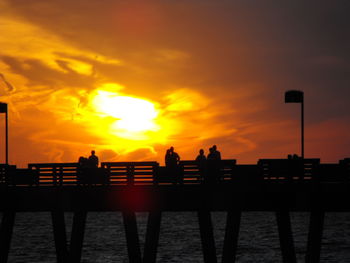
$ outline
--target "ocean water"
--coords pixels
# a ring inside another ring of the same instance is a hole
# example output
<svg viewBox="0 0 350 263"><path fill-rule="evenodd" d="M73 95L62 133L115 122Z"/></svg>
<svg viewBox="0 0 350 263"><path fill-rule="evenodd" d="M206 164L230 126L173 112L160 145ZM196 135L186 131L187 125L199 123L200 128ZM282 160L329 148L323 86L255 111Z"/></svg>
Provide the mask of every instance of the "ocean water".
<svg viewBox="0 0 350 263"><path fill-rule="evenodd" d="M121 214L117 212L89 212L87 222L82 255L82 262L128 262L126 243ZM197 217L196 212L165 212L162 216L162 221L158 251L157 262L203 262ZM50 213L17 213L9 258L9 262L56 262L55 252ZM244 212L242 216L237 255L237 262L281 262L281 257L275 215L270 212ZM326 213L321 255L321 262L350 262L350 213ZM308 227L308 213L291 213L292 226L298 262L304 262ZM223 243L226 213L222 212L212 212L218 259L220 263ZM146 229L147 213L137 213L140 241L143 248ZM65 213L68 238L69 237L72 223L72 213Z"/></svg>

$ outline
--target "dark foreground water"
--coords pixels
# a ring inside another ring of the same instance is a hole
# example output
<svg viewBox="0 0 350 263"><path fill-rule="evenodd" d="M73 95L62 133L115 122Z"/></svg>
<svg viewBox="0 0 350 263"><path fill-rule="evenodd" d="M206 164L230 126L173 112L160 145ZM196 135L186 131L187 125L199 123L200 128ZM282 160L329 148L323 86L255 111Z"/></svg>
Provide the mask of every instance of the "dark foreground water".
<svg viewBox="0 0 350 263"><path fill-rule="evenodd" d="M50 213L17 213L10 254L8 262L55 262L55 251L51 223ZM125 237L120 213L113 212L103 213L89 212L87 221L82 258L82 262L128 262ZM180 213L170 212L163 213L158 256L158 262L203 262L196 212L186 212ZM281 256L275 217L273 213L265 212L245 212L242 216L238 250L237 262L281 262ZM325 226L321 258L321 262L350 262L350 213L326 213ZM306 248L308 217L308 213L291 213L293 230L298 262L304 262L303 258ZM221 260L226 213L213 213L213 219L218 258ZM147 216L147 213L137 213L141 245L143 246ZM68 236L70 236L70 229L72 221L72 213L66 213L66 217Z"/></svg>

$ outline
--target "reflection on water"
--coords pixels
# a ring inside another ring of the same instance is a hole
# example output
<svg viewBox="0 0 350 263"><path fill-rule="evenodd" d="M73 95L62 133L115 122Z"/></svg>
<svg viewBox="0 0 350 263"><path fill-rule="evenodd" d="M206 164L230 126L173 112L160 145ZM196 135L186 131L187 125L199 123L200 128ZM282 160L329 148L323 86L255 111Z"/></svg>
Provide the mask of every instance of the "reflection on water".
<svg viewBox="0 0 350 263"><path fill-rule="evenodd" d="M17 213L10 254L8 262L56 262L50 214L46 213ZM101 213L91 212L88 216L83 251L82 262L128 262L125 237L123 229L121 214L116 212ZM158 255L158 262L203 262L196 213L192 212L185 212L179 213L169 212L163 214ZM280 251L275 217L273 213L265 212L247 212L242 215L237 262L281 262L281 255ZM350 262L350 213L328 213L326 215L321 262ZM298 261L302 263L306 247L308 218L308 213L292 213L292 224ZM223 243L225 220L225 212L213 213L213 218L218 257L220 262ZM147 217L147 213L138 213L138 220L141 246L143 247ZM72 221L72 213L66 213L66 219L68 236L70 236L70 229Z"/></svg>

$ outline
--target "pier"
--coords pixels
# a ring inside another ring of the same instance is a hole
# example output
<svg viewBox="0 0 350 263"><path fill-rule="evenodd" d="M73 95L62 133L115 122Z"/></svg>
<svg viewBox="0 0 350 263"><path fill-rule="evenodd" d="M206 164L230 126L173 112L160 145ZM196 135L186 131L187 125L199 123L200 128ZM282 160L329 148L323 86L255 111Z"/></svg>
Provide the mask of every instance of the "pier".
<svg viewBox="0 0 350 263"><path fill-rule="evenodd" d="M226 212L226 226L222 258L223 263L235 261L242 211L271 211L275 213L283 262L296 262L293 235L290 219L290 212L298 211L309 212L310 220L305 262L319 262L321 247L324 216L326 212L339 212L350 211L350 159L344 159L332 164L320 163L320 159L301 159L260 159L256 164L248 165L238 164L236 160L223 160L210 163L204 168L194 161L181 161L177 170L171 170L161 166L156 162L103 162L99 168L84 168L75 163L54 163L28 164L28 168L22 169L9 165L0 165L0 210L3 214L0 230L0 262L7 262L16 213L29 211L34 212L46 211L51 213L57 262L80 262L83 244L87 213L91 211L122 211L129 262L156 262L158 243L163 212L172 211L197 211L203 257L203 262L218 262L211 218L211 212L218 211ZM144 248L140 247L136 216L134 212L148 212L147 228ZM67 236L64 212L74 212L71 236Z"/></svg>

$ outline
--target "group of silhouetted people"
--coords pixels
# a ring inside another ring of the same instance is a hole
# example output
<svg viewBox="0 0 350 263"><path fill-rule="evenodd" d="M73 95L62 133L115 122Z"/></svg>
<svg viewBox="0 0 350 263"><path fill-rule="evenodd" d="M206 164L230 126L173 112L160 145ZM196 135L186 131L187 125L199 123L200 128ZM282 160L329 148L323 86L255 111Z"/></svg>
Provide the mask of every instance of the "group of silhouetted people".
<svg viewBox="0 0 350 263"><path fill-rule="evenodd" d="M197 164L201 175L204 179L205 184L206 183L214 183L219 179L220 173L220 169L221 153L217 150L217 146L213 145L210 149L209 147L209 152L206 158L205 159L204 150L200 148L199 154L196 159Z"/></svg>
<svg viewBox="0 0 350 263"><path fill-rule="evenodd" d="M209 148L209 152L206 156L203 149L200 149L199 154L195 160L197 163L201 177L203 177L206 182L212 182L216 181L220 172L220 167L221 153L217 150L217 146L213 144L213 146ZM91 154L88 158L81 156L78 161L78 180L83 184L90 184L93 180L93 178L88 178L98 173L98 168L99 160L94 151L92 149ZM170 176L174 184L182 183L181 173L181 169L179 165L180 159L179 154L174 151L174 147L172 146L166 150L165 159L165 164L168 176Z"/></svg>
<svg viewBox="0 0 350 263"><path fill-rule="evenodd" d="M180 159L180 156L174 151L174 147L169 147L171 148L167 149L165 157L165 163L166 167L177 167L179 163Z"/></svg>
<svg viewBox="0 0 350 263"><path fill-rule="evenodd" d="M98 172L99 159L96 155L94 149L93 151L92 149L91 154L88 158L81 156L78 161L78 172L77 174L78 178L78 182L82 184L83 185L90 184L94 181L93 178Z"/></svg>
<svg viewBox="0 0 350 263"><path fill-rule="evenodd" d="M204 178L205 182L212 182L216 181L219 175L220 171L220 167L221 153L217 150L217 146L213 145L209 150L209 152L206 157L203 149L200 149L199 154L195 160L197 163L200 175ZM170 176L175 184L178 183L182 183L181 172L179 165L180 158L179 154L174 151L174 147L170 147L166 152L165 157L165 164L167 171L168 176Z"/></svg>
<svg viewBox="0 0 350 263"><path fill-rule="evenodd" d="M200 149L199 154L196 158L197 163L198 162L202 162L208 160L221 160L221 154L217 149L217 147L218 146L214 145L210 148L209 147L209 152L207 156L207 158L204 154L204 150L202 149Z"/></svg>
<svg viewBox="0 0 350 263"><path fill-rule="evenodd" d="M99 163L99 160L97 156L96 155L94 149L93 151L92 149L91 154L88 158L84 157L83 156L79 157L78 163L79 167L88 168L97 168Z"/></svg>
<svg viewBox="0 0 350 263"><path fill-rule="evenodd" d="M179 154L174 151L174 147L169 147L171 148L167 149L165 157L165 164L167 171L168 174L172 180L174 184L181 183L182 181L180 177L180 171L179 164L180 158Z"/></svg>

